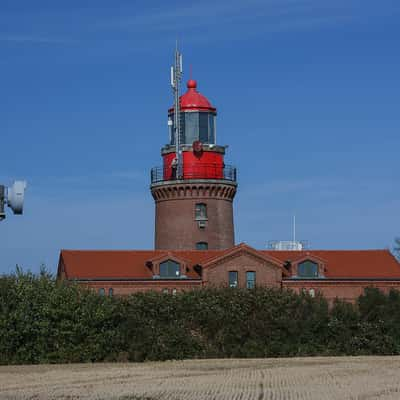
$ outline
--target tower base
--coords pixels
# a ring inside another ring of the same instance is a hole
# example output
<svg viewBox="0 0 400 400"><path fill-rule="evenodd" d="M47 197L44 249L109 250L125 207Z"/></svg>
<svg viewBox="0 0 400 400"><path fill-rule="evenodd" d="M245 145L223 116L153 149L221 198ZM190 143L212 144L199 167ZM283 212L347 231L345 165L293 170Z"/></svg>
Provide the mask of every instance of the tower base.
<svg viewBox="0 0 400 400"><path fill-rule="evenodd" d="M237 183L225 180L199 180L180 180L159 182L151 185L151 192L155 201L155 249L174 249L178 250L209 249L214 250L226 249L234 246L233 199L236 193Z"/></svg>

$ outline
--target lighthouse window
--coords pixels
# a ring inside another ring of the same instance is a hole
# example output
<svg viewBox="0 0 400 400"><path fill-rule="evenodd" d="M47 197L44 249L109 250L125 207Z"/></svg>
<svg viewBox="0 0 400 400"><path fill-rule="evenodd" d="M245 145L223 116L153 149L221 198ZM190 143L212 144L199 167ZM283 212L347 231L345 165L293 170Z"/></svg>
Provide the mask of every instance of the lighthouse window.
<svg viewBox="0 0 400 400"><path fill-rule="evenodd" d="M183 143L188 144L190 144L197 140L198 140L199 136L198 137L199 129L199 113L195 112L185 112L184 115L185 115L185 119L184 134L185 137Z"/></svg>
<svg viewBox="0 0 400 400"><path fill-rule="evenodd" d="M206 242L197 242L196 245L196 249L199 250L208 250L208 243Z"/></svg>
<svg viewBox="0 0 400 400"><path fill-rule="evenodd" d="M215 143L215 114L208 112L186 111L181 113L181 120L180 124L181 133L180 137L181 139L181 143L189 145L198 140L204 143ZM174 115L173 113L169 115L170 125L169 126L170 144L175 145L175 136Z"/></svg>
<svg viewBox="0 0 400 400"><path fill-rule="evenodd" d="M236 271L229 271L229 287L232 288L237 288L238 286L238 272Z"/></svg>
<svg viewBox="0 0 400 400"><path fill-rule="evenodd" d="M214 115L210 113L209 116L209 143L214 144L215 144L215 115Z"/></svg>
<svg viewBox="0 0 400 400"><path fill-rule="evenodd" d="M203 112L199 113L199 140L203 143L208 143L209 141L209 136L208 117L209 113L206 113Z"/></svg>
<svg viewBox="0 0 400 400"><path fill-rule="evenodd" d="M299 263L297 276L304 278L314 278L318 277L318 264L309 260Z"/></svg>
<svg viewBox="0 0 400 400"><path fill-rule="evenodd" d="M195 207L195 219L198 220L207 220L207 205L203 203L197 203Z"/></svg>
<svg viewBox="0 0 400 400"><path fill-rule="evenodd" d="M160 278L165 278L170 279L179 278L180 276L180 264L172 260L167 260L167 261L160 263Z"/></svg>

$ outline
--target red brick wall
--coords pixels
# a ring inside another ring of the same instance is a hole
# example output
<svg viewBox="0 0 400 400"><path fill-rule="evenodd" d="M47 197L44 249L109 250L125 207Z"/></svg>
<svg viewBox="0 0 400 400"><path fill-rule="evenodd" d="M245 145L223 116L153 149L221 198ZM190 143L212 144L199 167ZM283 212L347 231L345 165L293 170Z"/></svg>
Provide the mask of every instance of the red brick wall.
<svg viewBox="0 0 400 400"><path fill-rule="evenodd" d="M388 292L392 288L400 290L400 282L388 281L311 281L313 280L306 281L284 280L281 285L285 288L290 288L298 293L304 290L314 289L315 293L319 292L331 303L336 297L351 302L355 302L360 295L363 294L365 288L373 286L384 292Z"/></svg>
<svg viewBox="0 0 400 400"><path fill-rule="evenodd" d="M106 281L98 282L94 281L90 282L79 282L79 284L93 289L98 292L100 288L105 288L105 294L108 295L109 288L113 288L113 295L127 295L138 292L142 292L151 290L158 291L163 291L163 289L168 289L171 294L173 289L180 291L196 289L201 287L202 283L201 281L161 281L153 280L155 281L133 281L129 282L121 281Z"/></svg>
<svg viewBox="0 0 400 400"><path fill-rule="evenodd" d="M239 255L235 255L222 260L215 265L209 267L204 270L203 275L204 285L210 285L221 286L228 285L228 275L229 271L238 271L238 283L239 287L246 288L246 271L256 271L256 285L262 286L277 287L281 287L282 274L281 270L277 267L259 258L255 257L250 254L244 252Z"/></svg>
<svg viewBox="0 0 400 400"><path fill-rule="evenodd" d="M97 293L100 288L105 288L105 294L108 295L109 288L113 288L114 295L128 295L137 292L142 292L151 290L160 291L167 288L171 294L173 290L180 291L197 289L203 286L226 286L228 283L228 271L237 269L239 278L239 287L245 287L246 283L246 271L256 271L256 285L271 287L281 287L280 271L272 265L264 264L243 254L242 256L231 259L205 271L203 275L205 281L187 281L183 280L175 281L135 281L127 282L123 281L83 282L79 284L94 289ZM313 288L316 295L319 291L331 304L336 297L351 302L355 302L360 295L364 292L364 288L373 286L384 292L388 292L392 288L400 290L400 282L390 281L383 281L379 282L369 281L306 281L282 280L282 287L291 289L298 293L304 290L308 291Z"/></svg>
<svg viewBox="0 0 400 400"><path fill-rule="evenodd" d="M155 249L170 249L177 250L196 249L196 242L208 242L208 249L226 249L234 246L233 200L236 190L235 184L213 183L205 180L204 182L176 184L160 184L152 187L152 193L155 200ZM204 228L199 228L198 223L195 218L195 203L205 203L207 207L207 218Z"/></svg>

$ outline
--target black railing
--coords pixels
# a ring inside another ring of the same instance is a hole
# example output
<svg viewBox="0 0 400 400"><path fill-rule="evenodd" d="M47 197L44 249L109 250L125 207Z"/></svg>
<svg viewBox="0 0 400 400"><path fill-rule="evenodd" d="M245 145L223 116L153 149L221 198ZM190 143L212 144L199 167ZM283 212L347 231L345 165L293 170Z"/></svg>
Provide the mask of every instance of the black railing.
<svg viewBox="0 0 400 400"><path fill-rule="evenodd" d="M183 175L180 179L206 179L226 180L236 182L237 174L236 167L229 165L207 164L184 164L183 169ZM176 168L167 167L158 167L153 167L151 170L151 184L159 182L179 179L175 174L177 173Z"/></svg>

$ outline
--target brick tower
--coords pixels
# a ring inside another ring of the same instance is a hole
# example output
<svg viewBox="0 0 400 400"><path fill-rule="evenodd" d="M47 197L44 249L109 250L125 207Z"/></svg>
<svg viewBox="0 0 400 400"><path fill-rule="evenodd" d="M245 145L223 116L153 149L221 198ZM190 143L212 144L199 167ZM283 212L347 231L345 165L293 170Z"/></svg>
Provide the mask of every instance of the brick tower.
<svg viewBox="0 0 400 400"><path fill-rule="evenodd" d="M237 186L235 168L224 163L225 147L216 144L216 117L217 111L205 97L197 91L197 82L191 79L187 83L187 92L179 97L179 87L182 63L180 54L176 51L175 66L171 70L171 82L175 96L174 106L168 110L169 143L161 149L163 167L156 167L151 170L151 192L155 202L155 249L224 249L234 246L233 201Z"/></svg>

